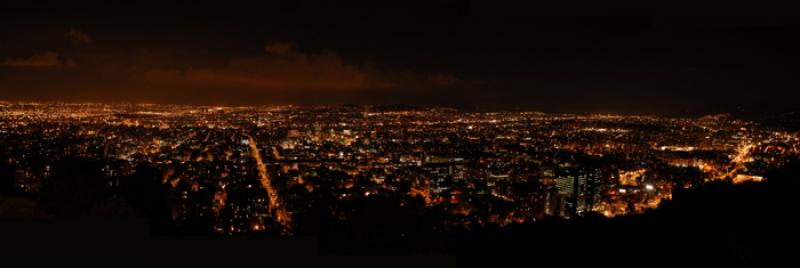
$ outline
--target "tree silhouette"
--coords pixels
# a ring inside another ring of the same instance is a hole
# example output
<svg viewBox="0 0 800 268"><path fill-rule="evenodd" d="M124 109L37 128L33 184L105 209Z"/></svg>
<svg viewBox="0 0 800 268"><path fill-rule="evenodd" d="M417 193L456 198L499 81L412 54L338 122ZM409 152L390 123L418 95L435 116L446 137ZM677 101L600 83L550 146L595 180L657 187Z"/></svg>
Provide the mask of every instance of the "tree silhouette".
<svg viewBox="0 0 800 268"><path fill-rule="evenodd" d="M169 218L169 209L168 205L169 185L161 183L161 171L149 164L144 163L137 166L133 175L126 177L120 179L120 196L126 200L134 210L137 216L150 219L152 224L152 231L157 234L167 234L171 232L171 224Z"/></svg>
<svg viewBox="0 0 800 268"><path fill-rule="evenodd" d="M7 158L4 154L0 153L0 195L9 195L14 193L15 191L14 179L13 174L14 170L8 163Z"/></svg>
<svg viewBox="0 0 800 268"><path fill-rule="evenodd" d="M82 216L89 212L95 204L102 200L106 194L102 186L102 180L101 165L99 162L80 158L66 158L54 163L53 175L49 180L45 182L40 194L39 199L43 207L50 213L59 217L73 217Z"/></svg>

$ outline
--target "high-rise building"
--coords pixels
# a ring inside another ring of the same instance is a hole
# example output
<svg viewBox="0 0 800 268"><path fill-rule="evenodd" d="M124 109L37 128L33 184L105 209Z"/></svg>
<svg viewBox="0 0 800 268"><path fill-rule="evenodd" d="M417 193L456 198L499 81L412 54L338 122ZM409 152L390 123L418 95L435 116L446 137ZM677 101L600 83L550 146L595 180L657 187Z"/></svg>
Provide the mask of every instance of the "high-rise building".
<svg viewBox="0 0 800 268"><path fill-rule="evenodd" d="M566 216L574 214L576 210L577 204L577 191L576 186L578 182L577 177L572 169L563 169L558 172L556 179L556 185L559 194L564 205L563 213L565 217Z"/></svg>
<svg viewBox="0 0 800 268"><path fill-rule="evenodd" d="M558 171L556 178L556 187L558 190L559 195L563 196L565 212L568 214L575 215L590 210L593 203L594 193L592 184L599 172L588 172L584 169L567 168Z"/></svg>

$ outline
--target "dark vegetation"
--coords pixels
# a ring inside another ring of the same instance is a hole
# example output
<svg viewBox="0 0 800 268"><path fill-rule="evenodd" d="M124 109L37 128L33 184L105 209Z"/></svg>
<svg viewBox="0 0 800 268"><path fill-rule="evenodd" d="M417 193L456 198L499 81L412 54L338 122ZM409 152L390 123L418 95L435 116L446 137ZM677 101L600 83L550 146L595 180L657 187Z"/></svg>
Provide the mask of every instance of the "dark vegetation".
<svg viewBox="0 0 800 268"><path fill-rule="evenodd" d="M384 195L374 195L343 204L325 191L304 192L299 189L289 189L289 193L309 201L310 208L294 216L297 237L311 237L318 240L318 252L324 254L440 254L456 255L459 266L496 266L513 265L536 266L724 266L728 267L779 266L797 264L794 258L800 223L796 218L800 173L800 162L795 162L769 174L766 182L735 185L723 182L706 184L693 189L675 192L672 201L663 202L659 208L642 214L608 219L593 213L573 220L547 219L538 222L505 227L489 226L467 230L452 229L445 231L434 227L441 216L424 207L423 199ZM55 165L57 173L38 195L26 195L14 191L11 171L7 163L0 161L0 216L4 224L14 223L13 218L31 220L77 219L94 224L108 219L127 220L148 219L150 224L142 234L157 237L191 236L214 237L210 229L213 218L198 218L178 226L168 220L168 188L159 182L160 172L152 166L140 164L133 176L119 178L119 186L115 191L105 190L103 175L94 173L101 167L95 161L83 159L63 159ZM333 206L347 206L350 212L346 220L341 220L329 212ZM104 237L130 237L130 230L112 228L102 233ZM320 172L320 185L330 184L337 176L335 172ZM96 235L87 230L86 236Z"/></svg>

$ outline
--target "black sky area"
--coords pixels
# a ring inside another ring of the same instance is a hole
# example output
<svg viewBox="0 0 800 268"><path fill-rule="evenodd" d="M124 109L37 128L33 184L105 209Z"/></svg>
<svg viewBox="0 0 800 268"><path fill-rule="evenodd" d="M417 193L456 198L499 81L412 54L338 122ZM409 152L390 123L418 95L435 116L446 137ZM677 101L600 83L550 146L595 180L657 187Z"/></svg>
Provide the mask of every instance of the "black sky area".
<svg viewBox="0 0 800 268"><path fill-rule="evenodd" d="M202 4L181 1L170 3L73 3L57 2L1 4L0 9L0 100L111 101L205 104L384 104L439 105L483 109L518 109L564 112L671 113L717 107L734 107L744 105L797 108L799 19L766 12L742 16L677 13L607 8L595 13L592 8L551 10L543 6L502 5L484 1L433 1L413 4L402 2L359 3L287 1L283 2Z"/></svg>

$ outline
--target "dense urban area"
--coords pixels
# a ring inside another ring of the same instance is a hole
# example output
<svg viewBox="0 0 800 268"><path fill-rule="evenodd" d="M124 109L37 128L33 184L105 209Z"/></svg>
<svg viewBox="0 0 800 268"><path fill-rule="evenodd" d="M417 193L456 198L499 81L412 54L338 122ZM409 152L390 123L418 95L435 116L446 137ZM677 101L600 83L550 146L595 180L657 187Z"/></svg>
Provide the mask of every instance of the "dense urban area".
<svg viewBox="0 0 800 268"><path fill-rule="evenodd" d="M304 106L222 107L142 104L4 103L0 104L0 133L3 170L9 174L11 191L43 202L42 217L83 215L89 213L123 213L127 210L162 214L165 225L175 232L194 230L227 235L257 233L290 235L310 227L312 215L322 214L340 221L349 221L357 204L393 200L417 213L433 216L432 230L445 232L540 221L546 218L574 218L592 214L613 217L656 209L662 201L671 199L674 190L694 188L714 180L737 184L770 180L764 175L800 156L799 132L762 125L723 114L696 118L587 114L548 114L536 112L466 112L448 108L401 108L382 106ZM69 196L69 200L49 205L44 201ZM86 191L85 195L63 194Z"/></svg>

